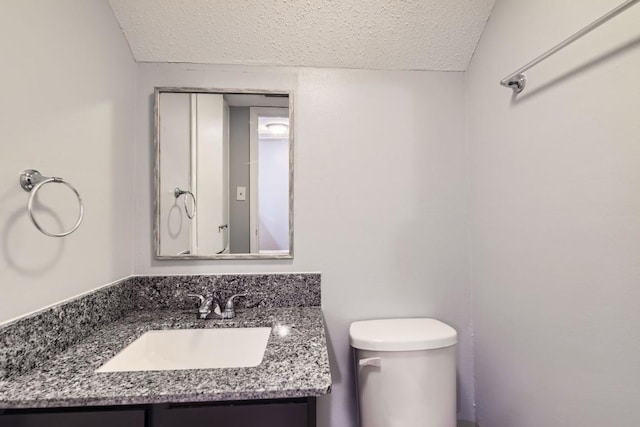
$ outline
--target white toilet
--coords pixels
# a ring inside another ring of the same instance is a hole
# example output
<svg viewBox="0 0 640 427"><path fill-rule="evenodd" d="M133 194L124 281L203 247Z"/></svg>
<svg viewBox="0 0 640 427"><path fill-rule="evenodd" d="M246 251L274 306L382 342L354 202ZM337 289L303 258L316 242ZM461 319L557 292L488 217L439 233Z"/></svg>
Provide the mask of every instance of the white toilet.
<svg viewBox="0 0 640 427"><path fill-rule="evenodd" d="M357 375L359 415L361 427L456 427L456 377L455 346L457 342L457 333L453 328L437 320L428 318L411 318L407 319L389 319L358 321L350 325L350 342L354 349Z"/></svg>

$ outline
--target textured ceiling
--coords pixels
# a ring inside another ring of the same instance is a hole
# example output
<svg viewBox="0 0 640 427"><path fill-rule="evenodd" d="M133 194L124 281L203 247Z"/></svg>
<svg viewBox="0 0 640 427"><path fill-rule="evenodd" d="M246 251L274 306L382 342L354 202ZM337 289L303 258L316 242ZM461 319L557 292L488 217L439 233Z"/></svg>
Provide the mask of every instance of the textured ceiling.
<svg viewBox="0 0 640 427"><path fill-rule="evenodd" d="M209 0L109 0L128 40L136 60L142 62L179 62L225 64L246 64L383 69L462 71L466 69L495 0Z"/></svg>

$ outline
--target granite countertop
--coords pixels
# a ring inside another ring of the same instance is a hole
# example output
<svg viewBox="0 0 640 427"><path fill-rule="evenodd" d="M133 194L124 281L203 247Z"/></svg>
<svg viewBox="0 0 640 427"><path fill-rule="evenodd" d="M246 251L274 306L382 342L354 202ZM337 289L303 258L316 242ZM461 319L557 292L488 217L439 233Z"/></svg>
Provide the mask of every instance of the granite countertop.
<svg viewBox="0 0 640 427"><path fill-rule="evenodd" d="M41 365L13 378L0 380L0 408L38 408L119 405L306 397L327 394L331 388L331 378L322 313L319 306L282 308L252 308L239 311L236 318L229 320L197 320L193 311L176 310L134 311L123 318L98 329L92 334L53 357ZM272 329L262 363L256 367L221 369L95 373L96 369L148 330L201 328L279 326L290 326L289 334L278 333L282 328Z"/></svg>

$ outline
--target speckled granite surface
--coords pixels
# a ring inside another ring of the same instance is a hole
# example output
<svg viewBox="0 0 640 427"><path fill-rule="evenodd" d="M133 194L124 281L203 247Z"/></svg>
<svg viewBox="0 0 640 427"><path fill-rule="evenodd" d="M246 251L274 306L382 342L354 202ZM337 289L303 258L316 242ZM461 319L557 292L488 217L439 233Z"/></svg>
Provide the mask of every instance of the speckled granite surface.
<svg viewBox="0 0 640 427"><path fill-rule="evenodd" d="M0 326L0 379L5 379L20 374L46 362L51 357L94 332L96 328L121 318L134 309L134 288L129 285L128 280L124 280L81 297L22 318L9 324Z"/></svg>
<svg viewBox="0 0 640 427"><path fill-rule="evenodd" d="M134 310L183 309L192 309L198 305L192 298L187 297L187 293L214 294L222 299L237 293L248 292L248 297L236 299L237 308L252 307L300 307L320 305L320 285L321 275L317 273L287 273L283 274L248 274L172 276L136 276L116 283L75 299L55 306L0 327L0 379L8 379L41 365L54 355L62 351L92 333L99 327L121 318Z"/></svg>
<svg viewBox="0 0 640 427"><path fill-rule="evenodd" d="M91 336L55 356L42 366L11 380L0 381L0 408L32 408L136 404L284 398L322 395L330 391L331 379L322 314L319 307L296 308L262 308L246 309L233 320L196 320L192 312L163 310L155 312L135 312L101 329ZM225 327L250 327L288 325L292 331L284 337L272 330L262 364L251 368L97 373L93 371L147 330Z"/></svg>
<svg viewBox="0 0 640 427"><path fill-rule="evenodd" d="M320 301L320 274L275 274L263 275L136 277L0 327L0 408L31 408L114 405L153 403L285 398L322 395L330 391L331 381ZM272 326L289 325L292 332L284 337L272 331L262 364L254 368L98 373L93 371L147 330L159 329ZM194 301L185 302L184 295L191 292L204 293L215 290L223 297L246 290L253 296L238 306L239 316L231 320L196 320Z"/></svg>
<svg viewBox="0 0 640 427"><path fill-rule="evenodd" d="M224 275L162 276L141 276L130 279L136 293L135 305L137 309L186 309L194 306L193 300L187 297L188 293L209 294L214 293L222 300L238 293L247 292L248 296L237 300L237 307L293 307L320 306L320 287L321 275L317 273L308 273L300 274L246 274Z"/></svg>

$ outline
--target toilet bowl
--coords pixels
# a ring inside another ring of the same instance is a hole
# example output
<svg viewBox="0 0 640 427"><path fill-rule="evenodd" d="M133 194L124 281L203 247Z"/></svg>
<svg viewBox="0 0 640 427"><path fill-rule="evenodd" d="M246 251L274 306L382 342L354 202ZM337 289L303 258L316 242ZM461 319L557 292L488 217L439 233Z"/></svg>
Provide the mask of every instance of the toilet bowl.
<svg viewBox="0 0 640 427"><path fill-rule="evenodd" d="M456 427L456 378L455 349L457 334L453 328L437 320L428 318L412 318L408 319L384 319L353 322L350 328L350 343L354 350L360 426L365 427Z"/></svg>

